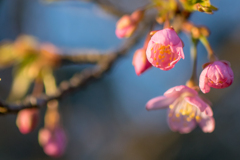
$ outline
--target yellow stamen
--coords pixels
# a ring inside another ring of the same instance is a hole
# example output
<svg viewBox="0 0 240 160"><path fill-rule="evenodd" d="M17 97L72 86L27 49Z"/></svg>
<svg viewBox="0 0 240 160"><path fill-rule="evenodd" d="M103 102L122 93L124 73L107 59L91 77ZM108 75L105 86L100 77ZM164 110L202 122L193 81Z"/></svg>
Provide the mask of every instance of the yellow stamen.
<svg viewBox="0 0 240 160"><path fill-rule="evenodd" d="M197 122L200 122L201 121L201 117L200 116L196 116L195 118Z"/></svg>
<svg viewBox="0 0 240 160"><path fill-rule="evenodd" d="M180 114L178 113L177 112L175 116L178 118L180 117Z"/></svg>
<svg viewBox="0 0 240 160"><path fill-rule="evenodd" d="M189 122L192 120L189 116L186 120Z"/></svg>
<svg viewBox="0 0 240 160"><path fill-rule="evenodd" d="M190 116L190 118L194 118L195 117L195 113L191 113Z"/></svg>

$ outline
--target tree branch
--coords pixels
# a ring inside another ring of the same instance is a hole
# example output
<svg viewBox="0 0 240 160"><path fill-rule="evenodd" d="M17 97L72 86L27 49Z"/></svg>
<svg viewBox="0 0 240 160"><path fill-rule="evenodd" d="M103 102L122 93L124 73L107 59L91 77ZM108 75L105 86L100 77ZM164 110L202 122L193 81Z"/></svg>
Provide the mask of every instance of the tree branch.
<svg viewBox="0 0 240 160"><path fill-rule="evenodd" d="M20 111L21 110L29 108L40 108L46 106L46 104L50 101L55 99L59 100L67 94L88 84L94 80L98 79L106 73L111 67L117 59L127 53L131 47L135 45L141 37L142 37L146 30L146 26L150 26L146 22L143 28L133 36L127 40L125 42L120 48L114 51L111 51L104 54L89 54L72 56L65 56L66 59L69 59L73 61L78 62L82 60L85 61L89 61L91 62L96 61L96 64L92 67L87 68L83 70L79 73L77 73L71 78L67 81L65 81L61 82L55 93L51 95L42 94L41 96L37 97L31 96L27 96L27 98L21 102L17 102L13 104L8 104L8 103L1 100L0 101L0 114L5 114L16 113Z"/></svg>

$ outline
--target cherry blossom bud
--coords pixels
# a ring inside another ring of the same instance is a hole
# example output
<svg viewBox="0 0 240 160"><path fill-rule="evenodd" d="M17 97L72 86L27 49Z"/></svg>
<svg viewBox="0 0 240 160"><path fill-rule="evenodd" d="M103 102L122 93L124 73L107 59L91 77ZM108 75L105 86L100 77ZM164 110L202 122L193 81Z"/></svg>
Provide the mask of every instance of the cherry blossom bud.
<svg viewBox="0 0 240 160"><path fill-rule="evenodd" d="M182 58L184 59L183 46L183 44L181 40L173 28L166 28L155 33L152 37L148 44L147 51L146 50L147 58L152 65L163 70L169 70L173 68L178 61Z"/></svg>
<svg viewBox="0 0 240 160"><path fill-rule="evenodd" d="M210 87L219 89L228 87L229 86L232 84L234 77L233 72L230 66L230 63L226 61L214 61L216 62L209 63L204 66L206 66L202 72L200 76L199 82L199 86L201 90L203 93L207 93L210 91Z"/></svg>
<svg viewBox="0 0 240 160"><path fill-rule="evenodd" d="M144 11L141 10L137 10L134 12L129 16L130 15L125 15L117 22L116 29L116 34L118 38L127 38L131 36L137 28L139 23L142 19L144 14Z"/></svg>
<svg viewBox="0 0 240 160"><path fill-rule="evenodd" d="M20 111L17 116L16 123L16 124L19 129L19 130L22 134L26 134L32 131L37 125L39 117L39 111L36 109L25 109L21 111Z"/></svg>
<svg viewBox="0 0 240 160"><path fill-rule="evenodd" d="M146 54L146 50L142 48L143 49L138 49L135 53L134 55L132 64L134 65L136 74L139 76L140 75L148 69L152 67L151 63L149 63L149 61L147 59Z"/></svg>
<svg viewBox="0 0 240 160"><path fill-rule="evenodd" d="M53 130L51 130L47 128L41 129L39 132L39 142L41 146L42 144L45 153L50 156L55 157L60 157L65 151L67 140L65 132L62 128L58 127Z"/></svg>

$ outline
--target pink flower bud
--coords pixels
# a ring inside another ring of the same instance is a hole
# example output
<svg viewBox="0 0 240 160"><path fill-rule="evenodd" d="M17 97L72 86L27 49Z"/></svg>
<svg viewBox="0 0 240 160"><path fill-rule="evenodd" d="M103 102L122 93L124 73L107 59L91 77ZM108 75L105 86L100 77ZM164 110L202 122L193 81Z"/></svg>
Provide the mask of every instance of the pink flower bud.
<svg viewBox="0 0 240 160"><path fill-rule="evenodd" d="M147 58L152 65L163 70L169 70L173 68L178 61L182 58L184 59L183 46L183 44L181 40L173 28L167 28L156 32L152 37L148 44L147 51L146 50Z"/></svg>
<svg viewBox="0 0 240 160"><path fill-rule="evenodd" d="M65 132L62 128L58 127L53 130L51 130L47 128L41 129L39 132L39 142L41 146L42 144L45 153L50 156L55 157L60 157L65 151L67 140Z"/></svg>
<svg viewBox="0 0 240 160"><path fill-rule="evenodd" d="M127 38L131 36L136 29L137 27L133 20L132 20L130 16L126 15L124 15L117 23L116 32L115 32L117 37L120 38Z"/></svg>
<svg viewBox="0 0 240 160"><path fill-rule="evenodd" d="M22 110L18 113L16 121L16 124L19 129L19 130L22 134L26 134L32 131L37 125L39 117L39 111L36 109L26 109Z"/></svg>
<svg viewBox="0 0 240 160"><path fill-rule="evenodd" d="M144 11L140 10L138 10L134 12L130 15L132 16L126 15L125 15L120 19L119 20L117 23L116 28L116 34L118 38L127 38L131 36L137 28L137 27L139 23L142 19L144 14Z"/></svg>
<svg viewBox="0 0 240 160"><path fill-rule="evenodd" d="M207 93L210 91L210 87L219 89L228 87L229 86L232 84L234 77L233 72L230 66L230 63L226 61L216 61L212 63L207 63L209 64L205 67L200 76L199 82L199 86L201 90L203 93Z"/></svg>
<svg viewBox="0 0 240 160"><path fill-rule="evenodd" d="M142 48L143 49L138 49L135 53L134 55L132 64L134 65L136 74L139 76L140 75L148 69L152 67L151 63L149 63L149 61L147 59L146 54L146 50Z"/></svg>

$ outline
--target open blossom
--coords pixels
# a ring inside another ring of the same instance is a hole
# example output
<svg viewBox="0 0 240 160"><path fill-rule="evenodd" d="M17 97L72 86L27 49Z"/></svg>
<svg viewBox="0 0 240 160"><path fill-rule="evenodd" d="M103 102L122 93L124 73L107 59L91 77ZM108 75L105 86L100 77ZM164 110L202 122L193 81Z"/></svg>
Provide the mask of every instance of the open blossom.
<svg viewBox="0 0 240 160"><path fill-rule="evenodd" d="M62 128L58 127L53 130L46 128L41 129L39 132L39 142L40 144L43 148L45 153L50 156L55 157L60 157L65 151L67 141L66 137L65 132Z"/></svg>
<svg viewBox="0 0 240 160"><path fill-rule="evenodd" d="M199 86L201 90L203 93L207 93L210 91L210 87L215 88L222 89L220 88L225 88L231 85L233 81L234 77L233 72L230 66L230 63L226 61L216 61L212 63L210 63L205 67L200 76L199 82Z"/></svg>
<svg viewBox="0 0 240 160"><path fill-rule="evenodd" d="M151 62L150 64L146 57L146 51L143 47L142 49L139 49L135 52L132 63L134 65L135 69L135 71L138 76L144 72L148 69L152 67Z"/></svg>
<svg viewBox="0 0 240 160"><path fill-rule="evenodd" d="M16 121L17 127L18 125L19 130L22 134L26 134L32 131L37 125L39 117L39 111L36 109L26 109L22 110L18 113Z"/></svg>
<svg viewBox="0 0 240 160"><path fill-rule="evenodd" d="M207 102L200 98L198 94L195 90L183 85L179 86L177 86L170 89L164 93L164 96L160 96L152 99L147 102L146 107L147 110L151 110L167 108L169 107L168 112L168 122L171 129L171 130L180 132L181 133L188 133L192 131L197 125L198 124L204 132L209 132L209 133L213 131L215 127L215 121L213 117L213 113L211 108L208 104Z"/></svg>
<svg viewBox="0 0 240 160"><path fill-rule="evenodd" d="M152 37L148 44L147 51L146 50L147 57L150 63L154 66L163 70L169 70L173 68L178 61L182 58L184 59L183 46L183 44L181 40L173 28L166 28L155 33Z"/></svg>
<svg viewBox="0 0 240 160"><path fill-rule="evenodd" d="M115 32L118 38L127 38L131 36L137 28L139 23L143 17L144 11L140 10L137 10L134 12L129 16L130 15L125 15L118 21L116 26L116 30Z"/></svg>

